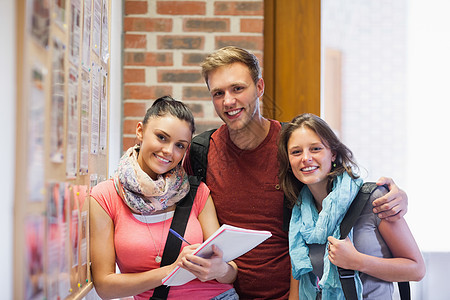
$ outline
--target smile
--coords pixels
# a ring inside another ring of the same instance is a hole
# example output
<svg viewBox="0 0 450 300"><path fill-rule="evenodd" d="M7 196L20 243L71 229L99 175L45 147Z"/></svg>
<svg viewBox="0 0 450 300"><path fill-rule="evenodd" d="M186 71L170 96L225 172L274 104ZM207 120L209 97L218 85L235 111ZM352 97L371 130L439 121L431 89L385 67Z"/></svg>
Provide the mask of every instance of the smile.
<svg viewBox="0 0 450 300"><path fill-rule="evenodd" d="M167 163L171 162L169 161L171 160L168 160L155 154L155 157L162 162Z"/></svg>
<svg viewBox="0 0 450 300"><path fill-rule="evenodd" d="M306 172L312 171L318 169L318 167L316 166L312 166L310 167L302 168L301 171Z"/></svg>
<svg viewBox="0 0 450 300"><path fill-rule="evenodd" d="M243 108L239 109L238 109L226 112L227 115L232 116L236 115L243 110L241 109Z"/></svg>

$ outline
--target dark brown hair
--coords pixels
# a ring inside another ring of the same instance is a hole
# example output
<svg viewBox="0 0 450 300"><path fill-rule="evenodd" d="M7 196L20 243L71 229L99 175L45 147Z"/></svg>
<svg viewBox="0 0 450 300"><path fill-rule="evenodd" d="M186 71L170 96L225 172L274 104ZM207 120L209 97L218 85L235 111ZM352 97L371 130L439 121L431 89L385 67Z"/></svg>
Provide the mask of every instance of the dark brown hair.
<svg viewBox="0 0 450 300"><path fill-rule="evenodd" d="M278 147L279 175L280 184L287 198L292 206L296 204L298 196L303 185L293 174L289 161L289 155L287 147L289 139L295 130L304 127L310 129L318 135L324 145L329 148L336 157L335 163L337 167L333 167L328 175L327 191L331 191L333 181L337 176L346 172L353 178L360 177L353 172L359 169L354 159L351 150L343 144L325 121L316 115L308 113L304 113L295 117L287 124L283 126L279 138Z"/></svg>
<svg viewBox="0 0 450 300"><path fill-rule="evenodd" d="M188 107L180 101L174 99L170 96L164 96L155 100L151 107L147 111L142 123L146 125L150 117L158 116L160 117L169 114L179 119L187 122L190 126L192 134L195 132L195 127L194 118L192 113Z"/></svg>

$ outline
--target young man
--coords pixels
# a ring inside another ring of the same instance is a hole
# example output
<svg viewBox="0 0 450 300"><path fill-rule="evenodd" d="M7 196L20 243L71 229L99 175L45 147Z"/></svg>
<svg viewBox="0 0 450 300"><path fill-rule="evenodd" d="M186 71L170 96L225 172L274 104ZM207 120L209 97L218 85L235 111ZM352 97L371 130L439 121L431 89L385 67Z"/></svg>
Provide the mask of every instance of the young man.
<svg viewBox="0 0 450 300"><path fill-rule="evenodd" d="M208 153L206 182L211 191L220 224L226 224L253 229L270 231L273 236L251 251L235 260L239 268L238 276L234 285L241 299L287 299L289 295L290 275L290 263L287 232L283 231L283 193L280 189L278 178L277 147L277 138L282 125L277 121L264 118L260 110L260 101L264 92L264 84L258 60L254 55L243 49L235 47L225 47L209 55L202 64L202 73L211 95L216 112L225 123L212 134ZM380 217L390 217L394 221L406 214L407 200L406 194L396 186L391 179L381 178L378 182L388 184L391 192L375 201L378 212L384 211ZM190 163L190 153L185 158L185 167L188 172L193 172Z"/></svg>

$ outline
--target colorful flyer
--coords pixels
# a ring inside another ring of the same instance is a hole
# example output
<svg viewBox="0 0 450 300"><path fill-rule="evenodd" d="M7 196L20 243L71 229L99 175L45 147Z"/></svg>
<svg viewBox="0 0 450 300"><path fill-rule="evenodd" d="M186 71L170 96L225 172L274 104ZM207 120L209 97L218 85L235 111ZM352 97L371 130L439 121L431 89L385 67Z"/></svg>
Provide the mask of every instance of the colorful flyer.
<svg viewBox="0 0 450 300"><path fill-rule="evenodd" d="M67 25L66 24L66 0L53 0L53 20L54 18L56 24L63 29L65 29Z"/></svg>
<svg viewBox="0 0 450 300"><path fill-rule="evenodd" d="M44 285L45 283L43 246L44 244L44 217L37 215L30 215L26 218L25 225L25 287L24 289L25 299L29 300L40 299L44 299Z"/></svg>
<svg viewBox="0 0 450 300"><path fill-rule="evenodd" d="M49 1L41 0L31 0L29 10L30 13L28 18L29 30L32 36L38 44L47 49L49 43L50 15Z"/></svg>

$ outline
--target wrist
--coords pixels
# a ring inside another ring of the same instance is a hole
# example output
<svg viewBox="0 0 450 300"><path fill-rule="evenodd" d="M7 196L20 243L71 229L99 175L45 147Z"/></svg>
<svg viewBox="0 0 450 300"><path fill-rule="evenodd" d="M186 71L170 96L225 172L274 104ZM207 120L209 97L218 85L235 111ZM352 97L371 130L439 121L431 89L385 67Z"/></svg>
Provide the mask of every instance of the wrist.
<svg viewBox="0 0 450 300"><path fill-rule="evenodd" d="M234 267L229 263L224 262L223 272L222 273L216 280L221 283L229 283L233 282L236 276L236 272L237 273Z"/></svg>

